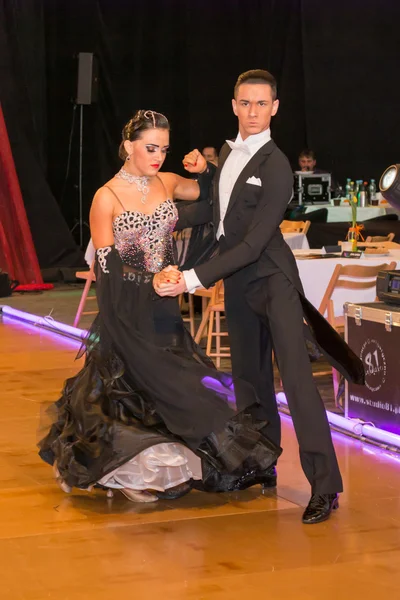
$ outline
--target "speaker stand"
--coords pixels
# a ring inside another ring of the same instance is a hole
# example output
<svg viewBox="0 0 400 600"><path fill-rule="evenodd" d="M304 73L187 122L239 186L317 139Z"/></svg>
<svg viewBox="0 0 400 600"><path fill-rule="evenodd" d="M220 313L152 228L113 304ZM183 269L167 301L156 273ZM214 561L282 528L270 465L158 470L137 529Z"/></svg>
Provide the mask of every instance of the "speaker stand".
<svg viewBox="0 0 400 600"><path fill-rule="evenodd" d="M79 119L79 152L78 175L78 187L79 209L79 216L78 220L71 230L72 234L78 226L79 228L79 245L83 250L83 226L85 226L89 229L88 223L83 221L83 123L84 121L83 104L80 104Z"/></svg>

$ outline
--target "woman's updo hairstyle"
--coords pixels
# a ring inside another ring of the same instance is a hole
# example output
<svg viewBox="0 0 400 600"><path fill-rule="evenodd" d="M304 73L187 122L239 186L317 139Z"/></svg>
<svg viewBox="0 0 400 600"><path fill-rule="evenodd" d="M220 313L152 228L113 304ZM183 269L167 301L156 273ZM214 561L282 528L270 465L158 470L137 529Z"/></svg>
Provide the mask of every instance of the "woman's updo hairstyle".
<svg viewBox="0 0 400 600"><path fill-rule="evenodd" d="M141 134L146 130L155 128L160 129L165 129L169 131L170 128L168 120L163 114L149 110L139 110L134 115L125 125L122 131L122 141L119 148L119 157L125 161L127 157L127 153L124 146L124 142L128 140L132 142L141 138Z"/></svg>

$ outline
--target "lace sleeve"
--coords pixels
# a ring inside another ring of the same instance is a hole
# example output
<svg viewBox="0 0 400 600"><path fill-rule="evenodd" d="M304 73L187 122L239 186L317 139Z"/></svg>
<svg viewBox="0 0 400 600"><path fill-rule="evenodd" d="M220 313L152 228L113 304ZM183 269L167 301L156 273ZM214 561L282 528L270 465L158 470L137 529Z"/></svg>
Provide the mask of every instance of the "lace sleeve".
<svg viewBox="0 0 400 600"><path fill-rule="evenodd" d="M109 274L110 272L107 265L107 257L112 251L112 246L105 246L107 247L98 248L96 251L97 258L99 265L101 269L104 274Z"/></svg>

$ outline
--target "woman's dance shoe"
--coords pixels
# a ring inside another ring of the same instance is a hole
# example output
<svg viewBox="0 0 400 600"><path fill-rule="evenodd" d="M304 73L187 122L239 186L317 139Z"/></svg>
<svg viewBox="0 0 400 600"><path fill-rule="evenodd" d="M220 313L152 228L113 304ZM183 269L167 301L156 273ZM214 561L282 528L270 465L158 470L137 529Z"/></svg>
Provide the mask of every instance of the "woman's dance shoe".
<svg viewBox="0 0 400 600"><path fill-rule="evenodd" d="M65 492L65 493L69 493L73 490L72 489L62 478L57 467L56 461L55 463L54 461L53 468L53 473L56 481L61 490Z"/></svg>
<svg viewBox="0 0 400 600"><path fill-rule="evenodd" d="M132 502L143 503L150 503L155 502L158 500L157 496L146 491L136 491L128 488L120 489L121 493Z"/></svg>

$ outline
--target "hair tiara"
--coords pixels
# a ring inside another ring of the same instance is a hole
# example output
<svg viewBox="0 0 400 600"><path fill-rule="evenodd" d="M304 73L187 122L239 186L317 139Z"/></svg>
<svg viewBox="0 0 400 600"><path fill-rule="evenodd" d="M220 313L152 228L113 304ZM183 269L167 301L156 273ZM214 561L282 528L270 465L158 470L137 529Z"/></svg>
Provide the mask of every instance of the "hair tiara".
<svg viewBox="0 0 400 600"><path fill-rule="evenodd" d="M157 115L162 117L166 120L168 121L166 117L162 114L151 110L148 110L144 111L140 111L143 112L143 116L144 118L149 120L152 119L153 123L153 127L156 128L156 120L155 116Z"/></svg>

